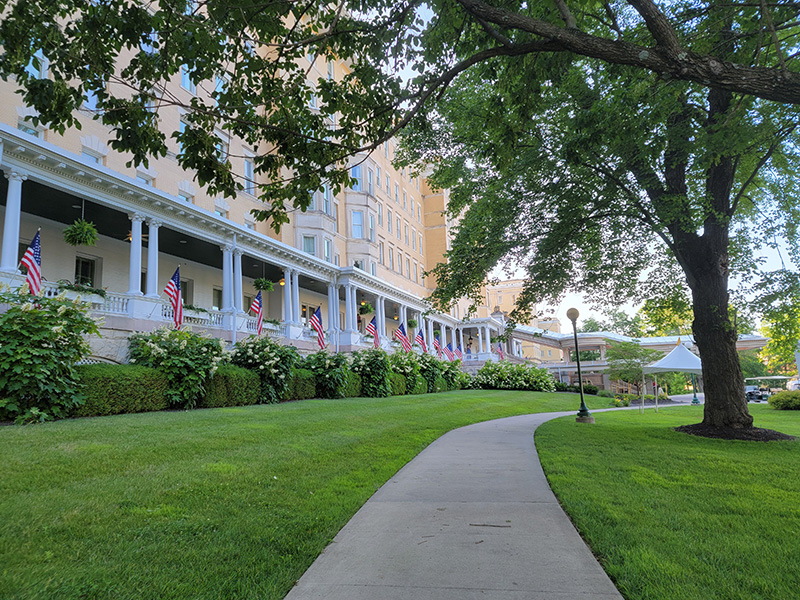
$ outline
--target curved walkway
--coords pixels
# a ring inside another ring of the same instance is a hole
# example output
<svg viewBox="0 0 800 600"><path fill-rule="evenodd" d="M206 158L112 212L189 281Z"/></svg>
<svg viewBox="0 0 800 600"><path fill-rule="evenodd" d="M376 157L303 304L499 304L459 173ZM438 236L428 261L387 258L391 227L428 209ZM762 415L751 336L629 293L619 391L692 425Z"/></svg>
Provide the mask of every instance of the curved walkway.
<svg viewBox="0 0 800 600"><path fill-rule="evenodd" d="M542 422L575 412L534 414L491 421L456 429L442 436L399 471L357 512L289 593L286 600L330 600L558 600L623 599L560 507L545 478L533 443L533 432Z"/></svg>

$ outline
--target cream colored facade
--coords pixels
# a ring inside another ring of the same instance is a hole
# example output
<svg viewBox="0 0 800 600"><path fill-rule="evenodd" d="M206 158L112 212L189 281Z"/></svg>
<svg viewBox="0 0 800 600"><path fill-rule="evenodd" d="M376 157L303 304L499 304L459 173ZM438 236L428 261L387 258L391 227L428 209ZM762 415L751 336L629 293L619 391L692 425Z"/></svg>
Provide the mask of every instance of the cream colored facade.
<svg viewBox="0 0 800 600"><path fill-rule="evenodd" d="M5 174L0 191L0 213L3 223L0 254L0 275L6 283L20 284L19 257L40 227L45 293L58 293L58 281L78 282L106 290L106 299L94 298L94 310L105 318L102 340L94 340L96 355L114 360L125 360L125 338L130 331L148 330L171 322L171 313L162 292L176 267L180 267L184 302L201 310L187 313L187 322L214 335L234 341L255 332L255 319L248 309L256 293L253 280L263 277L277 283L273 291L264 294L264 312L270 334L307 351L317 349L307 322L311 312L320 306L330 349L346 350L372 346L372 339L364 336L366 323L375 315L383 348L396 348L391 336L398 325L415 319L429 345L435 331L439 331L444 344L466 349L465 334L476 339L472 358L491 358L490 338L500 332L503 324L489 317L464 324L464 306L460 303L448 314L430 313L426 299L436 283L422 274L440 262L450 242L449 225L444 213L448 191L431 191L424 179L392 166L396 147L392 139L371 154L352 157L350 168L358 183L335 196L327 189L315 192L310 210L291 212L291 221L277 234L265 223L255 221L250 212L263 206L255 195L261 182L253 172L252 157L267 149L249 146L219 130L220 143L244 188L235 198L213 197L177 164L178 143L170 140L168 156L152 159L147 167L126 166L131 157L112 150L110 130L94 119L90 101L78 115L82 128L59 133L30 125L31 109L24 106L13 81L0 82L0 167ZM62 232L67 225L82 217L95 223L100 235L96 246L75 248L64 243ZM215 84L211 82L194 83L179 74L169 84L167 93L187 103L193 95L208 97ZM166 132L178 130L183 113L180 107L155 101L152 108ZM309 58L309 79L343 76L347 65ZM375 311L361 316L359 307L369 303ZM49 76L45 60L40 76ZM417 330L407 327L412 338Z"/></svg>

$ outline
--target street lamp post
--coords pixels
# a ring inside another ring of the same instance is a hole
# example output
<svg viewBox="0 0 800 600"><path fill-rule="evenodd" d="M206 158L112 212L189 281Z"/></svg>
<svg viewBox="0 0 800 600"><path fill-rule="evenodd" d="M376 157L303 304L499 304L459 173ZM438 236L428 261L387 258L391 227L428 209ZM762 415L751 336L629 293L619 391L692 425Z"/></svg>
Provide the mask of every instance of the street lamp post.
<svg viewBox="0 0 800 600"><path fill-rule="evenodd" d="M576 323L579 313L578 309L572 308L567 311L567 316L572 322L575 346L577 368L581 401L581 405L576 417L576 422L583 423L595 423L595 420L589 411L585 403L579 352Z"/></svg>
<svg viewBox="0 0 800 600"><path fill-rule="evenodd" d="M695 374L691 372L691 377L693 392L693 398L691 404L696 404L694 405L700 404L699 400L697 396L697 392L695 378Z"/></svg>

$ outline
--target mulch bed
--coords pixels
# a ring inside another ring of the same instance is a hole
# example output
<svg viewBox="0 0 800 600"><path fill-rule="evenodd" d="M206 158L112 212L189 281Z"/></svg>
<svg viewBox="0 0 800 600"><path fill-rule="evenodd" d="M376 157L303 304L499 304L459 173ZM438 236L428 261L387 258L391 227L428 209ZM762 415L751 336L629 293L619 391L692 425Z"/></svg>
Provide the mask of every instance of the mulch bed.
<svg viewBox="0 0 800 600"><path fill-rule="evenodd" d="M774 430L754 427L746 428L726 428L714 427L698 423L699 424L686 425L674 428L676 431L697 436L711 438L731 440L756 441L766 442L771 441L777 441L796 440L795 436L788 435Z"/></svg>

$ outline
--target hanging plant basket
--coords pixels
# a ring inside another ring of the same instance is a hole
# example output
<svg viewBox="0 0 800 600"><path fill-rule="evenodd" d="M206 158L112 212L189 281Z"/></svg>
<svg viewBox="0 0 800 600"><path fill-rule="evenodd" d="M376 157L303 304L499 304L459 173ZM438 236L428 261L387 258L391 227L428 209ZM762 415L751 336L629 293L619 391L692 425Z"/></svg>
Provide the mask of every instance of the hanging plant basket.
<svg viewBox="0 0 800 600"><path fill-rule="evenodd" d="M374 312L374 310L370 303L365 303L359 307L359 314L364 315L369 314Z"/></svg>
<svg viewBox="0 0 800 600"><path fill-rule="evenodd" d="M266 291L268 292L273 291L274 287L274 283L271 281L264 278L259 278L254 280L253 285L256 290L262 291Z"/></svg>
<svg viewBox="0 0 800 600"><path fill-rule="evenodd" d="M83 219L79 219L67 227L63 232L64 239L66 243L72 246L93 246L97 243L98 234L97 230L93 222L88 222Z"/></svg>
<svg viewBox="0 0 800 600"><path fill-rule="evenodd" d="M407 322L407 324L409 328L416 328L418 324L417 320L413 319L409 319Z"/></svg>

